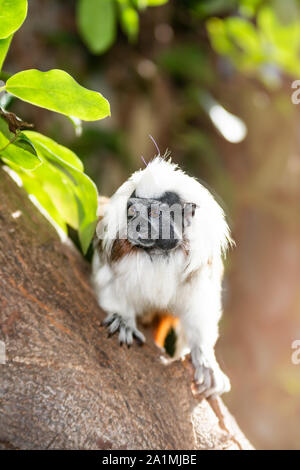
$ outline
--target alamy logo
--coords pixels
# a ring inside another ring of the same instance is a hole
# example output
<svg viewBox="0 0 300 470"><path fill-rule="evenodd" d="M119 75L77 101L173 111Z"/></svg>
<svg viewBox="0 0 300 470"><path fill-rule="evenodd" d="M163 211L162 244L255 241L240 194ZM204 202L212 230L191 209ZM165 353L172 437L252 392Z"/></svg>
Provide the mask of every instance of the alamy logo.
<svg viewBox="0 0 300 470"><path fill-rule="evenodd" d="M292 82L291 87L292 88L296 90L292 93L291 98L292 103L297 105L298 104L300 103L300 80L296 80Z"/></svg>
<svg viewBox="0 0 300 470"><path fill-rule="evenodd" d="M125 212L127 206L127 214L124 212L124 217L118 218L118 213L110 213L110 222L108 226L99 222L97 226L97 235L99 239L103 239L104 235L109 239L128 239L133 242L139 240L167 240L171 239L182 240L184 228L188 225L195 211L196 205L192 203L188 203L180 204L176 203L169 205L154 199L132 198L128 200L124 199L123 205Z"/></svg>
<svg viewBox="0 0 300 470"><path fill-rule="evenodd" d="M291 345L291 346L294 351L291 356L291 358L292 364L297 365L299 365L300 363L300 340L294 340Z"/></svg>

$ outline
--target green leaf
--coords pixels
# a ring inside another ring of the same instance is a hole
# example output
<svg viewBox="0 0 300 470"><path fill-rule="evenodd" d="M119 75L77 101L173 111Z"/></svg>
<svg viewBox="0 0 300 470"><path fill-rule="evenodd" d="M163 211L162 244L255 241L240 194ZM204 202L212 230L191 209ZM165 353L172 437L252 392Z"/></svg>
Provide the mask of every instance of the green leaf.
<svg viewBox="0 0 300 470"><path fill-rule="evenodd" d="M79 236L83 252L86 253L94 233L97 220L97 191L96 187L90 178L72 165L66 160L66 156L70 157L71 154L65 153L66 149L50 139L35 132L31 131L25 131L24 133L33 143L41 159L51 165L53 169L59 172L61 181L60 185L63 191L72 191L72 203L70 200L64 207L63 202L58 202L59 211L64 211L64 218L70 220L70 217L76 216L76 227L73 219L72 226L79 229ZM50 188L49 193L52 197L52 191ZM76 205L74 210L73 202ZM63 153L61 148L65 149Z"/></svg>
<svg viewBox="0 0 300 470"><path fill-rule="evenodd" d="M125 6L121 8L121 14L120 12L121 19L121 23L123 31L125 32L131 41L135 41L137 37L139 29L139 18L138 14L135 9L129 6Z"/></svg>
<svg viewBox="0 0 300 470"><path fill-rule="evenodd" d="M60 159L69 165L73 166L76 169L82 172L84 169L83 164L76 154L66 147L59 144L50 138L43 135L39 133L32 131L25 131L21 134L23 134L32 141L37 142L44 146Z"/></svg>
<svg viewBox="0 0 300 470"><path fill-rule="evenodd" d="M50 197L49 188L49 172L47 172L47 165L43 164L36 170L31 172L27 172L21 171L16 168L12 165L10 165L17 173L20 177L22 181L24 189L31 195L35 197L40 204L61 229L67 234L67 228L65 220L60 211L58 206L54 200L52 193ZM42 167L44 172L46 172L47 177L46 180L42 179L41 174ZM48 181L48 187L44 184ZM58 181L56 184L58 185Z"/></svg>
<svg viewBox="0 0 300 470"><path fill-rule="evenodd" d="M15 145L33 154L33 155L37 155L37 153L34 146L28 137L27 137L23 134L20 133L17 138L13 145Z"/></svg>
<svg viewBox="0 0 300 470"><path fill-rule="evenodd" d="M2 68L2 67L8 51L13 35L13 34L4 39L0 39L0 72Z"/></svg>
<svg viewBox="0 0 300 470"><path fill-rule="evenodd" d="M43 72L33 69L20 72L8 79L6 83L6 91L25 101L44 108L63 114L67 116L72 116L87 121L99 120L110 115L110 109L108 101L98 92L88 90L80 85L68 74L61 70L51 70L47 72Z"/></svg>
<svg viewBox="0 0 300 470"><path fill-rule="evenodd" d="M6 38L18 30L24 21L27 15L27 0L0 0L0 39Z"/></svg>
<svg viewBox="0 0 300 470"><path fill-rule="evenodd" d="M148 7L157 6L163 5L164 4L168 2L168 0L133 0L134 5L139 9L142 10ZM120 0L118 1L122 1L124 0Z"/></svg>
<svg viewBox="0 0 300 470"><path fill-rule="evenodd" d="M18 146L14 143L9 143L16 137L11 133L9 132L7 124L4 119L0 118L0 157L4 162L8 164L11 162L21 168L25 170L32 170L38 167L41 163L40 158L27 150Z"/></svg>
<svg viewBox="0 0 300 470"><path fill-rule="evenodd" d="M83 253L86 254L95 233L97 222L97 220L93 220L93 221L89 223L86 225L81 225L79 232L79 238Z"/></svg>
<svg viewBox="0 0 300 470"><path fill-rule="evenodd" d="M115 40L116 34L116 10L114 1L110 0L79 0L77 12L77 21L80 33L85 43L92 53L99 54L104 52L112 45Z"/></svg>
<svg viewBox="0 0 300 470"><path fill-rule="evenodd" d="M7 143L6 139L0 131L0 157L5 163L9 164L10 161L19 167L25 170L32 170L38 167L41 163L39 158L31 153L13 144L11 144L6 147Z"/></svg>
<svg viewBox="0 0 300 470"><path fill-rule="evenodd" d="M13 139L16 136L11 132L10 132L8 124L6 120L2 117L0 117L0 132L3 134L6 139L6 146L8 142L8 141Z"/></svg>
<svg viewBox="0 0 300 470"><path fill-rule="evenodd" d="M57 168L56 168L44 158L42 152L39 152L40 159L43 159L43 164L38 168L32 172L30 172L30 176L38 181L42 187L44 192L46 192L60 215L61 219L75 229L78 229L79 224L78 217L77 204L74 195L73 184L65 174ZM32 192L29 184L27 189L30 194ZM28 179L28 185L30 182ZM39 199L35 193L35 196Z"/></svg>
<svg viewBox="0 0 300 470"><path fill-rule="evenodd" d="M150 7L153 6L159 6L164 4L168 2L168 0L145 0L146 5Z"/></svg>

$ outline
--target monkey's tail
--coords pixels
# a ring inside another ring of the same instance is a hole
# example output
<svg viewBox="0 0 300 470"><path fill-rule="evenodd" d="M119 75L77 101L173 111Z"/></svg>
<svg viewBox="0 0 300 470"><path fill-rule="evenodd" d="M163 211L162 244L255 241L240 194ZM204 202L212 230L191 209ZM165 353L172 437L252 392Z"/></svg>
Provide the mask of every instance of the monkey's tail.
<svg viewBox="0 0 300 470"><path fill-rule="evenodd" d="M157 345L161 347L162 348L164 348L165 342L167 337L172 327L175 331L179 321L179 319L175 317L170 314L167 313L160 316L157 325L154 331L154 339Z"/></svg>

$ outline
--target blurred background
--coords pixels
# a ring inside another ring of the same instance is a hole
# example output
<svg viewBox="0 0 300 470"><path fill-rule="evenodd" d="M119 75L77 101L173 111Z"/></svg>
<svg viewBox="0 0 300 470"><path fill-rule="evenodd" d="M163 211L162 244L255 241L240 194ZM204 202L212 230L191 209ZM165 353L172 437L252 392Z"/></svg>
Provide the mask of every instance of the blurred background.
<svg viewBox="0 0 300 470"><path fill-rule="evenodd" d="M143 166L141 155L147 161L155 155L155 149L147 134L153 135L163 153L168 148L176 161L190 174L205 182L220 199L228 215L236 245L226 260L226 273L224 287L224 314L217 354L222 367L232 380L232 390L224 399L246 435L257 448L300 449L300 365L292 365L292 342L300 337L300 105L292 104L292 82L300 77L300 0L106 0L106 18L84 17L84 2L72 0L29 0L28 18L14 39L5 66L9 74L28 68L50 69L61 68L73 75L81 84L101 92L110 101L112 116L103 121L85 124L81 135L76 135L68 118L16 101L9 107L26 121L34 123L37 131L42 132L76 151L84 163L86 172L96 183L101 194L110 196L131 172ZM90 0L91 5L100 0Z"/></svg>

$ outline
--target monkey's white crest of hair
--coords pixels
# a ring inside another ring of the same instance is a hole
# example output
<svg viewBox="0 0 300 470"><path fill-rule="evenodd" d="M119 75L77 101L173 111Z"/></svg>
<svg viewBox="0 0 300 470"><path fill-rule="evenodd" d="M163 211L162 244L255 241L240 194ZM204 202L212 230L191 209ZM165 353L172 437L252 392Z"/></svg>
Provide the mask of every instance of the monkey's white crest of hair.
<svg viewBox="0 0 300 470"><path fill-rule="evenodd" d="M127 238L127 201L135 190L136 197L149 198L158 198L168 191L176 192L183 202L196 204L195 214L190 224L185 230L185 241L187 250L189 254L186 267L187 273L197 269L203 264L220 258L222 253L224 254L228 246L232 242L228 226L222 209L208 190L195 179L187 175L175 164L169 159L158 156L148 163L147 167L136 172L124 183L120 187L112 197L106 208L100 227L101 234L97 232L98 237L103 239L103 248L105 252L109 256L115 238Z"/></svg>

